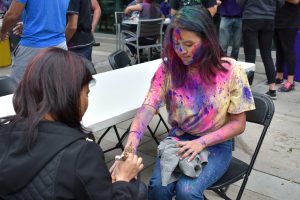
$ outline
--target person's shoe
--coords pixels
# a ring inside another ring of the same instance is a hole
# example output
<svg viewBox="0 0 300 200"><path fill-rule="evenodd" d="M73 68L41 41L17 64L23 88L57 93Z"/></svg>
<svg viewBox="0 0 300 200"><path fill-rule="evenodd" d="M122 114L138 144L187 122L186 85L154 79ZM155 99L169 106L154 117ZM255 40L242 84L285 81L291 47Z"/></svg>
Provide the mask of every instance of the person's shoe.
<svg viewBox="0 0 300 200"><path fill-rule="evenodd" d="M281 85L278 89L279 92L289 92L295 89L295 84L293 83L288 82L290 81L286 81L285 83Z"/></svg>
<svg viewBox="0 0 300 200"><path fill-rule="evenodd" d="M273 100L276 100L277 98L276 90L270 90L264 94L268 96Z"/></svg>

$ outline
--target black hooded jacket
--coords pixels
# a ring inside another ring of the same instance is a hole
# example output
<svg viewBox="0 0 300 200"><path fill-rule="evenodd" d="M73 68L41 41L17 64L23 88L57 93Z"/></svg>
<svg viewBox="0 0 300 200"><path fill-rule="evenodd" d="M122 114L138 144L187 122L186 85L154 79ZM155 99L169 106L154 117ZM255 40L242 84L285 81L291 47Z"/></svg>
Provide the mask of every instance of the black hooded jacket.
<svg viewBox="0 0 300 200"><path fill-rule="evenodd" d="M17 196L21 199L101 199L105 200L114 199L135 199L138 190L135 184L120 181L112 184L111 177L104 160L104 156L100 147L93 142L85 141L86 134L58 122L41 121L38 126L38 139L29 151L22 151L24 148L24 127L21 122L17 123L13 126L7 125L0 127L0 199L13 199Z"/></svg>

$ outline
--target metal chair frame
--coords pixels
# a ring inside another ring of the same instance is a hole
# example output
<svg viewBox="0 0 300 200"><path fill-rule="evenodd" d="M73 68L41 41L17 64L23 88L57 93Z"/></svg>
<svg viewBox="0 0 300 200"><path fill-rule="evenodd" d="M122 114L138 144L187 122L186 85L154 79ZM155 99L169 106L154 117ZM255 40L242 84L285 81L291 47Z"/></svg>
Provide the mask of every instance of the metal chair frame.
<svg viewBox="0 0 300 200"><path fill-rule="evenodd" d="M18 85L17 81L12 78L8 76L0 76L0 96L4 96L6 95L13 94Z"/></svg>
<svg viewBox="0 0 300 200"><path fill-rule="evenodd" d="M262 94L253 93L256 108L255 110L246 112L246 118L247 122L254 123L263 126L263 129L260 136L254 152L252 156L249 164L246 163L234 157L233 157L229 167L226 173L214 184L207 189L213 191L221 197L226 200L231 200L226 194L228 187L232 184L242 179L243 181L239 191L236 200L240 200L245 188L249 177L252 170L260 149L268 129L273 117L275 109L273 101L268 97Z"/></svg>
<svg viewBox="0 0 300 200"><path fill-rule="evenodd" d="M116 38L116 50L123 49L123 44L121 34L121 24L124 16L124 12L115 12L115 22Z"/></svg>
<svg viewBox="0 0 300 200"><path fill-rule="evenodd" d="M136 48L137 50L137 58L139 64L140 62L140 55L139 50L142 49L146 48L148 49L154 47L159 47L162 51L163 31L163 23L164 19L162 18L158 18L156 19L148 19L138 20L136 33L129 31L126 30L122 31L122 40L124 44L130 45ZM139 39L141 38L155 38L159 41L154 44L146 45L140 45L139 43ZM150 52L148 55L148 62L150 59ZM125 38L128 37L129 35L129 38Z"/></svg>

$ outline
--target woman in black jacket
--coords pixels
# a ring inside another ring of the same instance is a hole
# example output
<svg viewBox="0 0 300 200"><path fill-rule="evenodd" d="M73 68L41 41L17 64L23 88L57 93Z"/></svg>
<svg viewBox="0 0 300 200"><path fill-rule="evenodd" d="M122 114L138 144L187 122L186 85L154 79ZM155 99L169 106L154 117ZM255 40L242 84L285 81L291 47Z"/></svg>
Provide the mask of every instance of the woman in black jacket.
<svg viewBox="0 0 300 200"><path fill-rule="evenodd" d="M71 52L56 48L51 48L37 55L30 63L14 95L13 102L16 115L0 119L0 199L80 199L84 200L91 199L135 199L138 192L138 182L132 180L143 167L142 159L130 153L125 161L119 161L116 165L114 171L114 184L104 161L104 156L100 147L87 139L87 131L81 126L81 120L88 106L89 84L93 79L88 69L89 62Z"/></svg>

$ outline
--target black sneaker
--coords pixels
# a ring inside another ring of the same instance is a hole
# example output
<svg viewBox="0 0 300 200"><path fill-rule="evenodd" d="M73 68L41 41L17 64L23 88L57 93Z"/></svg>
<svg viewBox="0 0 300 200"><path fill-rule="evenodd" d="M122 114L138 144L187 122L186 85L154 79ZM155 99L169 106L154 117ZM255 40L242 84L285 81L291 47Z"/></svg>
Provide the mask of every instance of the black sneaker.
<svg viewBox="0 0 300 200"><path fill-rule="evenodd" d="M273 100L276 100L277 98L276 90L270 90L264 94L268 96Z"/></svg>

